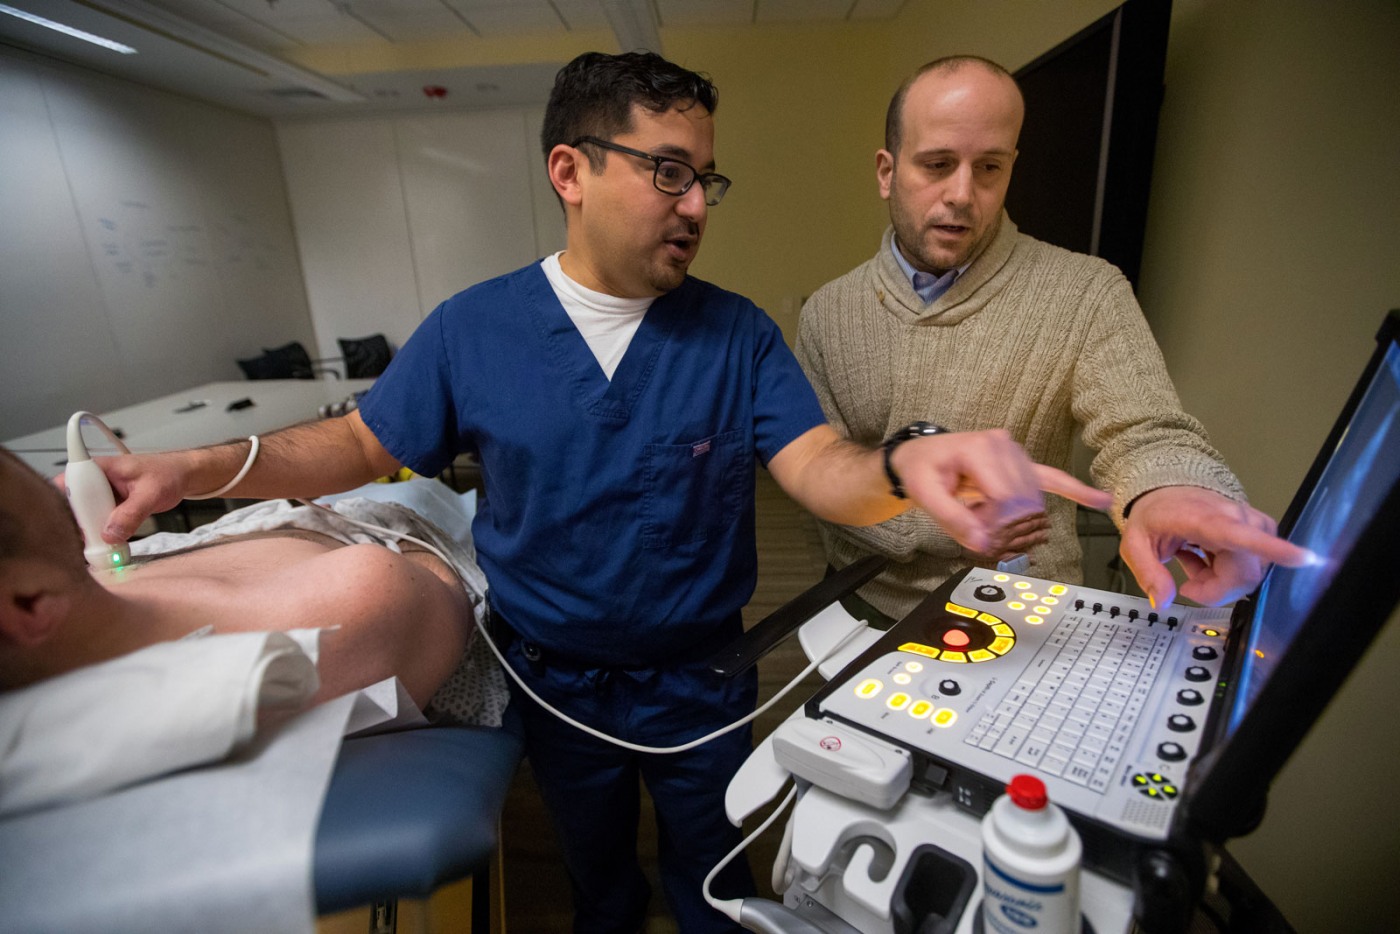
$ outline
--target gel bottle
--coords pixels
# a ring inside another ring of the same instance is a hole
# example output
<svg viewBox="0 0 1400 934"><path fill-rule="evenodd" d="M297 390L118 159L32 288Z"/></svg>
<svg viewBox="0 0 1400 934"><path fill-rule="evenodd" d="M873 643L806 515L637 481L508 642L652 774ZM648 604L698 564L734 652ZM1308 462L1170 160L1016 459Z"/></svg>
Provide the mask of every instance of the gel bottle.
<svg viewBox="0 0 1400 934"><path fill-rule="evenodd" d="M1080 934L1079 873L1082 850L1081 840L1061 809L1049 802L1043 781L1032 776L1019 774L1012 779L1005 794L997 799L981 823L984 856L982 918L984 931L990 934Z"/></svg>

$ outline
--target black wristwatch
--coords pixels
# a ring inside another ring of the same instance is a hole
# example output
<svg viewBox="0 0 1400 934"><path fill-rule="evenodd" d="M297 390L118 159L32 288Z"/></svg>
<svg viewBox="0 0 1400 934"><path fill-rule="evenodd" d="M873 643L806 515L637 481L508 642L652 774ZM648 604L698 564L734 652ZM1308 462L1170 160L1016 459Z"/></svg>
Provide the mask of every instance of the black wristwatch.
<svg viewBox="0 0 1400 934"><path fill-rule="evenodd" d="M900 499L907 499L907 494L903 487L902 482L892 465L892 455L895 448L904 442L911 439L949 433L949 429L929 422L918 421L900 429L888 437L882 444L884 470L889 481L891 494Z"/></svg>

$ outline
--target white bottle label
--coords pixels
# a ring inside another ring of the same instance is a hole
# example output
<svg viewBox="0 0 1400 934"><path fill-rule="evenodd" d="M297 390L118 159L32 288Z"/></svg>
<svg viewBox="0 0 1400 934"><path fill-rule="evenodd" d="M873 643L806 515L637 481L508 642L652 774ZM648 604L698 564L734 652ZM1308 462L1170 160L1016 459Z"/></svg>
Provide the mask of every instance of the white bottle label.
<svg viewBox="0 0 1400 934"><path fill-rule="evenodd" d="M1062 881L1047 884L1020 877L996 865L989 859L984 859L983 886L984 891L983 922L987 931L997 934L1021 934L1033 930L1040 934L1075 934L1078 929L1077 892L1073 886Z"/></svg>

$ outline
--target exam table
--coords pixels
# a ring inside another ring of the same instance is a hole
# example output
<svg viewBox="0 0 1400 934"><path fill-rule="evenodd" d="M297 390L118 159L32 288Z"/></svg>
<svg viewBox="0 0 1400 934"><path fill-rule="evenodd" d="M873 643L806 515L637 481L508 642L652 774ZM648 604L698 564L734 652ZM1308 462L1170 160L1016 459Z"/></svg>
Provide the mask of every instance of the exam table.
<svg viewBox="0 0 1400 934"><path fill-rule="evenodd" d="M332 774L316 835L313 862L317 913L326 914L366 905L376 907L376 914L392 919L393 911L379 908L400 898L426 898L441 885L471 876L472 932L490 930L490 862L498 840L499 819L511 781L522 756L523 744L517 719L508 707L502 728L455 726L434 727L345 740ZM370 931L392 931L392 921Z"/></svg>

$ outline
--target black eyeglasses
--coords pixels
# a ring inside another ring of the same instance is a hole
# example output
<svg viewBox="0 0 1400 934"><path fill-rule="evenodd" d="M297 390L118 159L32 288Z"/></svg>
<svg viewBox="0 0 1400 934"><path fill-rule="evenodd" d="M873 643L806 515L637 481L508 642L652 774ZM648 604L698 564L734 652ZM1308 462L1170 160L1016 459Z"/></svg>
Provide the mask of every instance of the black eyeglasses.
<svg viewBox="0 0 1400 934"><path fill-rule="evenodd" d="M716 173L701 173L689 164L673 158L657 156L641 151L602 140L592 136L583 136L569 145L577 147L582 143L589 143L599 147L647 160L655 164L653 183L657 190L673 196L683 196L698 181L702 187L705 203L710 206L719 205L731 184L731 179Z"/></svg>

